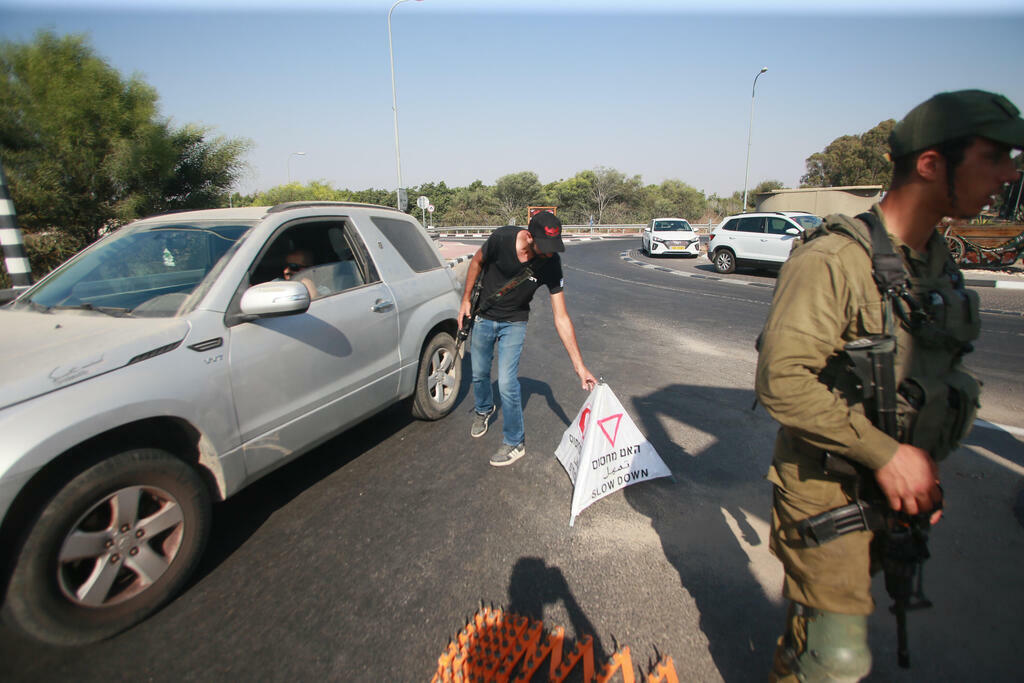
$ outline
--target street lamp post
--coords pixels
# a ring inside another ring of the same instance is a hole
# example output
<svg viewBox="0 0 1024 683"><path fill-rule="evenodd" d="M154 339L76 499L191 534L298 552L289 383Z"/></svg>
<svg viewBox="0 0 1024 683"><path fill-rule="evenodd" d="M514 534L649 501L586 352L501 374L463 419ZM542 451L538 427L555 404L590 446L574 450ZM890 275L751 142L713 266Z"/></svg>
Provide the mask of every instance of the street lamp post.
<svg viewBox="0 0 1024 683"><path fill-rule="evenodd" d="M767 67L762 67L753 82L751 100L750 121L748 129L748 144L745 171L743 198L742 213L747 212L747 189L749 169L749 161L751 144L752 128L754 105L754 96L757 80L761 75L767 71Z"/></svg>
<svg viewBox="0 0 1024 683"><path fill-rule="evenodd" d="M290 161L293 156L305 156L305 152L293 152L288 156L286 165L287 169L287 176L288 184L292 183L291 182L290 167Z"/></svg>
<svg viewBox="0 0 1024 683"><path fill-rule="evenodd" d="M408 0L396 0L389 10L387 20L389 52L391 75L391 82L393 101L394 131L395 139L396 160L398 187L396 194L396 206L401 209L400 203L400 199L402 188L402 180L400 156L399 137L397 106L397 101L394 70L394 61L392 45L391 16L394 10L398 5Z"/></svg>

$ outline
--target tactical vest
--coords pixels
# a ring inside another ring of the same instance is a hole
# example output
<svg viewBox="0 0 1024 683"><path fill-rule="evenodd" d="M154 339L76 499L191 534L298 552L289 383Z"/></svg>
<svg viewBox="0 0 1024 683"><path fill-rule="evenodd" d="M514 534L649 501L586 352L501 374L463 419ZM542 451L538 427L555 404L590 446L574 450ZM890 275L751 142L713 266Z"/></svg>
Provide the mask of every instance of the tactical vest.
<svg viewBox="0 0 1024 683"><path fill-rule="evenodd" d="M854 218L842 215L830 215L823 224L804 235L804 243L828 234L843 235L863 247L872 261L872 275L878 287L878 318L869 315L859 322L866 334L892 335L896 338L895 377L898 395L897 406L898 440L926 450L936 460L941 460L958 447L970 430L979 405L980 383L959 364L962 356L973 349L972 343L980 334L979 299L977 293L965 287L962 275L948 253L940 274L916 273L914 265L895 252L887 234L875 214L867 213ZM852 409L863 410L863 386L838 355L830 359L821 377Z"/></svg>

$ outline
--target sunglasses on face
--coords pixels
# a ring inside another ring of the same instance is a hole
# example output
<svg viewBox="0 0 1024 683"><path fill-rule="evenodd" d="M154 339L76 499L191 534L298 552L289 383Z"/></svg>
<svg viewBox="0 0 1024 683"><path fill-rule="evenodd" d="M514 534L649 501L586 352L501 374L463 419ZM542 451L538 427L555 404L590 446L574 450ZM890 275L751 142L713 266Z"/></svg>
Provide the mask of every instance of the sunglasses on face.
<svg viewBox="0 0 1024 683"><path fill-rule="evenodd" d="M285 264L285 267L293 272L297 272L309 267L304 264L289 262Z"/></svg>

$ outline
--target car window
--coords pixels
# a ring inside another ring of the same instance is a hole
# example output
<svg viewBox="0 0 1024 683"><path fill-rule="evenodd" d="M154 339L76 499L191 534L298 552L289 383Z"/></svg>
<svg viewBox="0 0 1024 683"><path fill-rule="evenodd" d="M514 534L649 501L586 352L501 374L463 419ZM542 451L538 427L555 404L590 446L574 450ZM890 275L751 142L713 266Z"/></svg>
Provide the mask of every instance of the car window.
<svg viewBox="0 0 1024 683"><path fill-rule="evenodd" d="M791 218L799 224L806 230L812 229L822 224L823 223L823 219L817 216L811 215L802 215L800 216L792 216Z"/></svg>
<svg viewBox="0 0 1024 683"><path fill-rule="evenodd" d="M692 231L692 227L684 220L677 221L654 221L654 231Z"/></svg>
<svg viewBox="0 0 1024 683"><path fill-rule="evenodd" d="M737 230L739 219L731 219L724 224L721 228L723 230L733 231Z"/></svg>
<svg viewBox="0 0 1024 683"><path fill-rule="evenodd" d="M764 217L758 216L747 216L738 219L738 223L735 230L746 232L760 233L764 231Z"/></svg>
<svg viewBox="0 0 1024 683"><path fill-rule="evenodd" d="M766 220L766 228L765 232L771 234L785 234L788 229L795 226L783 218L779 217L768 217Z"/></svg>
<svg viewBox="0 0 1024 683"><path fill-rule="evenodd" d="M430 242L430 238L423 233L417 225L407 220L372 215L371 220L414 272L423 272L441 267L441 263L436 250Z"/></svg>
<svg viewBox="0 0 1024 683"><path fill-rule="evenodd" d="M229 249L252 226L248 225L208 225L171 224L141 229L128 229L99 243L71 261L28 297L22 299L21 304L33 303L37 305L101 310L113 314L156 317L174 316L179 306L210 272Z"/></svg>
<svg viewBox="0 0 1024 683"><path fill-rule="evenodd" d="M369 267L357 242L358 238L350 226L342 219L297 222L289 226L275 237L258 260L249 279L251 285L278 280L301 281L308 288L312 301L376 281L376 273Z"/></svg>

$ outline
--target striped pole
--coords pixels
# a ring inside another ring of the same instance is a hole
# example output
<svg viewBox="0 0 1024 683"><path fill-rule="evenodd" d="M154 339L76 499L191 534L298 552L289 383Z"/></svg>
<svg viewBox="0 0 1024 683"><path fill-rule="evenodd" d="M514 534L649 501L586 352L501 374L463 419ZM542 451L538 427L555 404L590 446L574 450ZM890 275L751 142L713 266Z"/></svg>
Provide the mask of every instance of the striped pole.
<svg viewBox="0 0 1024 683"><path fill-rule="evenodd" d="M32 284L31 267L24 248L22 232L18 226L13 202L10 195L2 164L0 162L0 243L2 247L6 270L13 288L26 288Z"/></svg>

